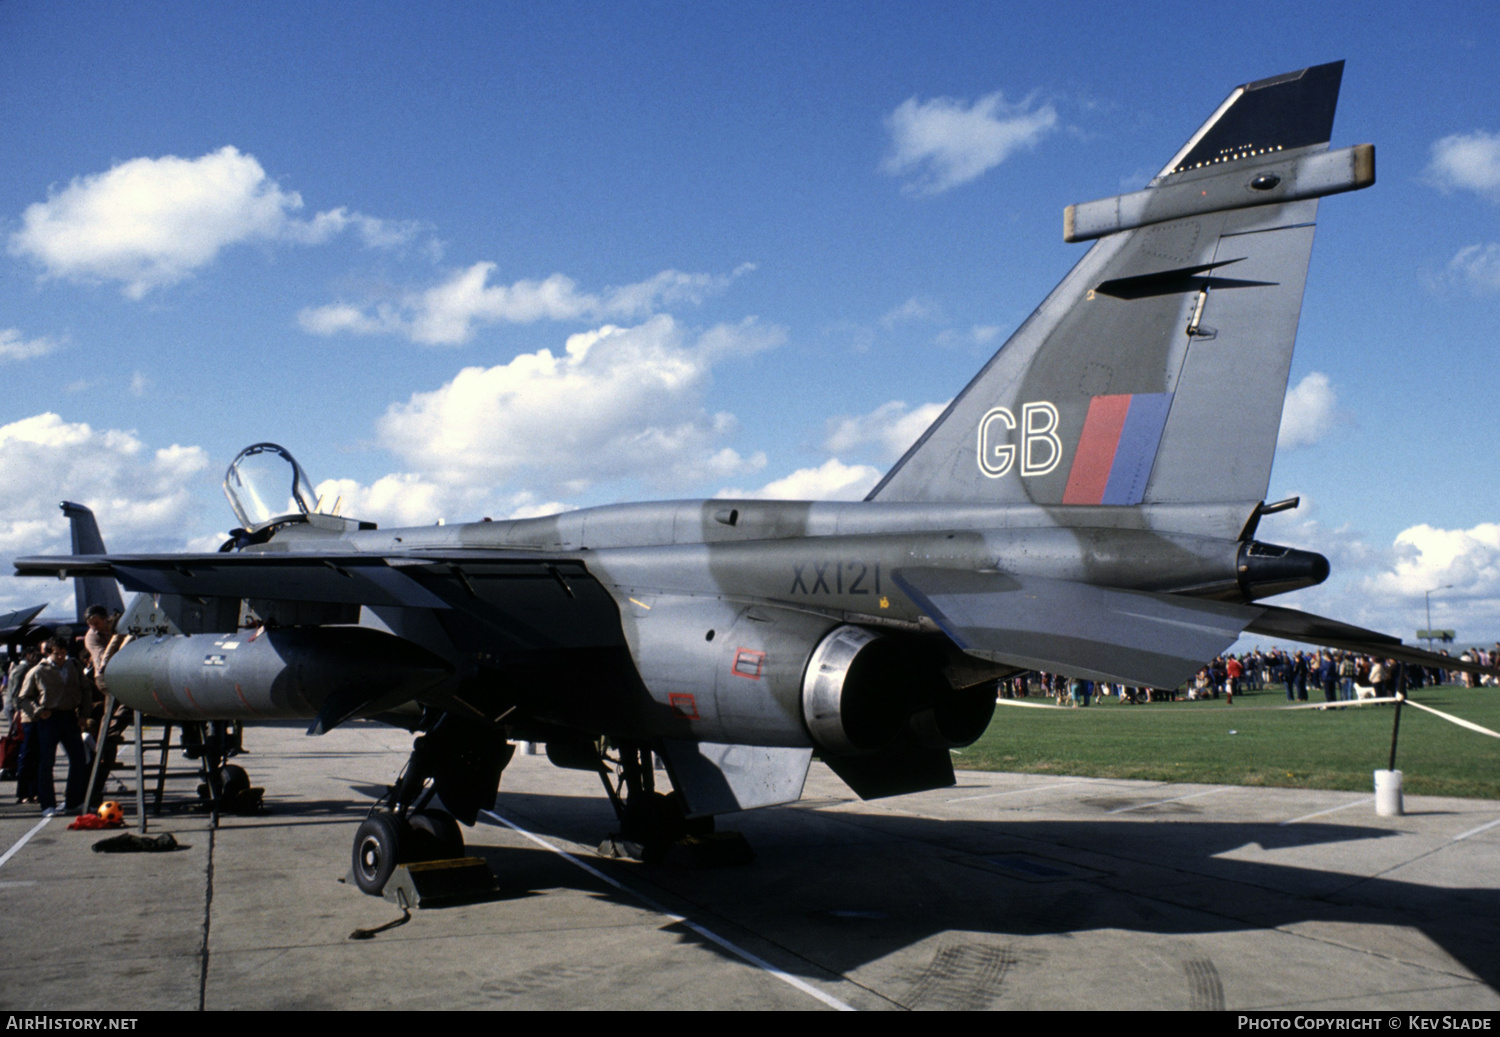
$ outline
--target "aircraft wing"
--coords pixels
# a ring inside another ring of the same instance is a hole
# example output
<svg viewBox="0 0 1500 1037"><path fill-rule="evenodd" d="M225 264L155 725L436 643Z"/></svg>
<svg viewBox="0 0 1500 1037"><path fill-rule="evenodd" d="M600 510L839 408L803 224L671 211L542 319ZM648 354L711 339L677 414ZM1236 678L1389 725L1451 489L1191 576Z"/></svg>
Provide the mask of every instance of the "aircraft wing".
<svg viewBox="0 0 1500 1037"><path fill-rule="evenodd" d="M17 575L112 575L130 591L170 597L190 604L172 617L185 632L231 631L237 627L239 600L247 599L262 617L273 609L323 608L321 622L356 623L359 607L435 610L457 641L478 648L509 650L573 648L623 645L617 607L580 560L522 552L455 550L395 555L364 554L346 551L334 554L256 553L189 555L89 555L16 559Z"/></svg>
<svg viewBox="0 0 1500 1037"><path fill-rule="evenodd" d="M1175 688L1235 642L1242 630L1265 610L1262 606L1232 604L1158 593L1103 588L1070 581L995 572L931 569L900 569L892 578L951 639L970 655L1031 670L1056 672L1137 686Z"/></svg>

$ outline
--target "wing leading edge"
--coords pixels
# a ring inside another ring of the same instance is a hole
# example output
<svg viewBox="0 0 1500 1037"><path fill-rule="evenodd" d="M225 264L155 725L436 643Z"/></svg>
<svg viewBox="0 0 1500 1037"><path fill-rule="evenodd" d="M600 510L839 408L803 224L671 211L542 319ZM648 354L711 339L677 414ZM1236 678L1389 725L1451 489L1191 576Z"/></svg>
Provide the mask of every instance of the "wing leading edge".
<svg viewBox="0 0 1500 1037"><path fill-rule="evenodd" d="M274 617L284 625L358 623L360 607L432 611L449 630L455 644L472 648L520 650L616 646L623 644L618 611L610 597L581 561L565 556L460 551L387 556L349 552L330 554L88 555L16 559L18 575L113 576L130 591L158 596L181 633L234 631L241 622L240 601L248 602L262 620Z"/></svg>

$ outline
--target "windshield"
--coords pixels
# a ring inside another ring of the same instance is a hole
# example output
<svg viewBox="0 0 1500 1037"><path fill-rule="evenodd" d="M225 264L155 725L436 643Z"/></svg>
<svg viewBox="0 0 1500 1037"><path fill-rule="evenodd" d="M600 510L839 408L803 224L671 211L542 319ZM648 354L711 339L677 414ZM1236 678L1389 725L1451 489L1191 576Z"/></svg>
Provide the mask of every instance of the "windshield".
<svg viewBox="0 0 1500 1037"><path fill-rule="evenodd" d="M259 443L243 449L227 469L223 485L226 496L243 529L252 530L281 519L292 518L315 512L319 502L311 484L300 466L288 451L275 443Z"/></svg>

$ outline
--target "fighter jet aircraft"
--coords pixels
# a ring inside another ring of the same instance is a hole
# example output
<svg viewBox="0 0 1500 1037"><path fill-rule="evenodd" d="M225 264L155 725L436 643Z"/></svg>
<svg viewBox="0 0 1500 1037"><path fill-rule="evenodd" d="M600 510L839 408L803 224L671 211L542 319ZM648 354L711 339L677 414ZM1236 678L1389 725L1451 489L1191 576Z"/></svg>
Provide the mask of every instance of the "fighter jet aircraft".
<svg viewBox="0 0 1500 1037"><path fill-rule="evenodd" d="M1370 187L1375 177L1372 145L1329 150L1342 61L1237 86L1144 190L1068 207L1064 238L1095 244L861 503L712 500L613 505L530 519L390 530L325 512L292 455L271 443L248 447L230 467L224 486L241 526L218 555L89 555L17 560L20 575L107 576L142 594L123 624L143 633L110 663L109 686L127 704L162 718L309 717L315 734L354 717L380 717L421 732L402 777L357 832L353 871L365 891L378 892L398 860L461 847L460 828L491 804L516 740L544 742L555 764L600 771L627 838L655 846L714 815L798 799L814 751L863 798L952 784L950 750L976 740L992 718L997 678L1033 669L1141 686L1175 687L1246 631L1427 663L1437 658L1381 635L1261 601L1327 578L1323 556L1254 540L1259 518L1294 502L1265 503L1320 197ZM664 761L673 792L654 788L652 754Z"/></svg>

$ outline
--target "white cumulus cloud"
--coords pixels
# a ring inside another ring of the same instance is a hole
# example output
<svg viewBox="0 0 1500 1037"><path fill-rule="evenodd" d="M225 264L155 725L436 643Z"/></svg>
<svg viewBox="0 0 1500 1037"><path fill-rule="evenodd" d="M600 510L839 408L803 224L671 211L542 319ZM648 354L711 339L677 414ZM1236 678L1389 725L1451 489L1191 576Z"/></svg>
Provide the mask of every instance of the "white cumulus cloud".
<svg viewBox="0 0 1500 1037"><path fill-rule="evenodd" d="M40 357L53 352L59 347L59 342L43 336L27 340L18 329L0 329L0 362L19 361Z"/></svg>
<svg viewBox="0 0 1500 1037"><path fill-rule="evenodd" d="M1467 246L1461 249L1448 263L1441 282L1459 286L1477 294L1488 294L1500 291L1500 244L1492 242Z"/></svg>
<svg viewBox="0 0 1500 1037"><path fill-rule="evenodd" d="M446 486L489 487L520 476L545 494L575 495L597 482L623 478L643 479L663 488L730 476L764 466L764 455L745 457L720 442L736 425L733 414L708 412L704 403L716 363L777 346L785 338L782 330L749 321L692 334L663 314L632 328L609 325L569 337L561 355L546 349L521 355L500 366L465 368L445 385L390 407L379 423L379 441L425 478Z"/></svg>
<svg viewBox="0 0 1500 1037"><path fill-rule="evenodd" d="M1045 104L1035 107L1030 99L1009 105L999 91L968 102L943 96L922 102L910 97L886 117L886 126L891 138L890 151L880 166L883 172L907 178L906 192L934 195L973 180L1021 150L1030 149L1055 128L1059 118L1054 107Z"/></svg>
<svg viewBox="0 0 1500 1037"><path fill-rule="evenodd" d="M933 319L941 315L939 307L933 302L912 297L883 315L879 320L881 327L889 331L899 324L914 321Z"/></svg>
<svg viewBox="0 0 1500 1037"><path fill-rule="evenodd" d="M800 469L783 478L771 482L755 490L731 488L719 491L715 496L721 498L780 499L785 500L861 500L880 478L881 471L869 465L846 465L834 457L817 467Z"/></svg>
<svg viewBox="0 0 1500 1037"><path fill-rule="evenodd" d="M283 190L252 156L228 146L195 159L172 156L135 158L116 165L106 172L80 177L23 210L20 227L8 240L11 254L31 260L49 277L86 281L119 281L128 297L140 299L151 290L181 282L214 260L222 249L238 243L260 240L317 244L351 228L370 246L409 241L417 225L386 222L341 208L298 219L304 201L297 192Z"/></svg>
<svg viewBox="0 0 1500 1037"><path fill-rule="evenodd" d="M483 519L529 518L571 510L571 505L543 499L531 491L498 492L488 486L436 482L415 473L394 473L382 477L367 486L349 478L328 479L318 483L315 489L322 510L366 521L373 521L383 528L430 525L439 522L468 522Z"/></svg>
<svg viewBox="0 0 1500 1037"><path fill-rule="evenodd" d="M830 419L825 447L833 454L846 454L873 446L882 460L893 461L898 459L935 420L947 406L947 402L928 403L910 407L903 401L889 401L867 414Z"/></svg>
<svg viewBox="0 0 1500 1037"><path fill-rule="evenodd" d="M1399 637L1412 644L1416 630L1427 626L1427 592L1431 591L1432 626L1456 630L1458 644L1490 644L1500 638L1500 525L1482 522L1469 529L1450 529L1423 523L1402 530L1390 543L1380 544L1346 524L1332 527L1315 517L1320 507L1306 495L1301 495L1303 503L1297 512L1265 518L1256 534L1259 539L1319 552L1329 559L1332 573L1326 584L1271 599L1272 603L1298 608Z"/></svg>
<svg viewBox="0 0 1500 1037"><path fill-rule="evenodd" d="M1469 529L1449 530L1422 524L1403 530L1395 539L1396 560L1391 569L1364 580L1364 588L1368 593L1421 600L1427 592L1446 585L1453 585L1443 593L1451 598L1500 600L1500 523L1482 523Z"/></svg>
<svg viewBox="0 0 1500 1037"><path fill-rule="evenodd" d="M1441 138L1431 146L1430 162L1425 171L1427 181L1445 192L1460 190L1472 191L1490 200L1500 202L1500 135L1479 130L1469 134L1455 134Z"/></svg>
<svg viewBox="0 0 1500 1037"><path fill-rule="evenodd" d="M343 301L302 310L298 320L303 329L313 334L399 334L425 345L459 345L470 340L479 326L498 323L533 323L539 321L634 319L649 315L661 306L684 302L697 304L710 295L724 290L735 277L754 268L746 263L727 276L665 270L642 282L607 289L599 293L583 292L574 280L558 272L542 280L524 279L508 284L490 283L498 264L486 261L458 270L431 287L406 294L398 303L384 302L363 308Z"/></svg>
<svg viewBox="0 0 1500 1037"><path fill-rule="evenodd" d="M107 546L113 551L182 550L193 511L192 485L209 463L201 447L173 445L151 451L133 432L109 429L99 431L84 423L68 422L55 413L43 413L0 426L0 499L6 502L0 514L0 611L71 595L71 587L60 596L57 582L9 577L11 558L29 554L69 553L68 525L57 503L71 499L94 509Z"/></svg>
<svg viewBox="0 0 1500 1037"><path fill-rule="evenodd" d="M1314 444L1331 432L1338 420L1337 395L1326 375L1319 372L1312 372L1303 378L1286 396L1277 443L1278 448L1290 450Z"/></svg>

